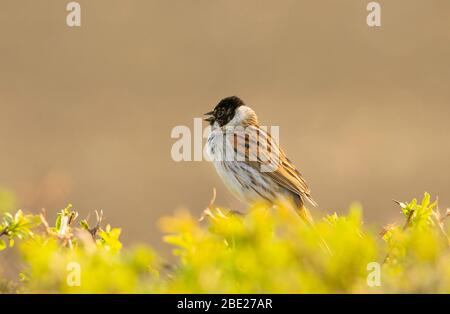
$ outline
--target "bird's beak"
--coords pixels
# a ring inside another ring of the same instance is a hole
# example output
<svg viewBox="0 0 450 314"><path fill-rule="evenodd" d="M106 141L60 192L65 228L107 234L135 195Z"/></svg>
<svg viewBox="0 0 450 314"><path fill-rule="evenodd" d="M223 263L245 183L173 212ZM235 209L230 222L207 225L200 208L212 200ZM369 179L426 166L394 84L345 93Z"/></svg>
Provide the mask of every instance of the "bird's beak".
<svg viewBox="0 0 450 314"><path fill-rule="evenodd" d="M205 118L204 121L206 121L210 123L214 121L214 116L212 116L214 112L213 111L209 111L211 112L208 112L203 115L208 116L210 117Z"/></svg>

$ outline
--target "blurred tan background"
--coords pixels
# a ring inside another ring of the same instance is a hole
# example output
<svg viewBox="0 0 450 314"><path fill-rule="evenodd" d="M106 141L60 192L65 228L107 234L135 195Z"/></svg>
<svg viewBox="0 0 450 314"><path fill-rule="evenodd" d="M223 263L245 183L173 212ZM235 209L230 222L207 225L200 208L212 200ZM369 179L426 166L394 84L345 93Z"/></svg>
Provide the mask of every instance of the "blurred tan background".
<svg viewBox="0 0 450 314"><path fill-rule="evenodd" d="M159 217L170 214L178 207L187 207L197 216L210 200L213 186L218 188L217 204L242 208L224 188L211 165L206 162L174 162L170 156L172 128L176 125L193 126L193 119L208 111L223 97L237 94L256 110L263 125L280 125L281 144L306 177L323 212L345 212L350 202L359 201L364 205L366 223L384 223L400 217L391 199L410 200L426 191L439 196L442 205L450 205L449 177L450 51L450 2L446 0L419 1L415 0L382 1L382 27L378 30L366 25L366 1L357 0L327 1L198 0L118 1L108 0L82 1L82 28L66 27L66 1L5 0L0 2L0 186L13 190L21 208L37 211L44 206L51 214L71 203L84 214L103 208L108 222L124 229L123 238L127 243L148 242L157 247L162 245L156 223Z"/></svg>

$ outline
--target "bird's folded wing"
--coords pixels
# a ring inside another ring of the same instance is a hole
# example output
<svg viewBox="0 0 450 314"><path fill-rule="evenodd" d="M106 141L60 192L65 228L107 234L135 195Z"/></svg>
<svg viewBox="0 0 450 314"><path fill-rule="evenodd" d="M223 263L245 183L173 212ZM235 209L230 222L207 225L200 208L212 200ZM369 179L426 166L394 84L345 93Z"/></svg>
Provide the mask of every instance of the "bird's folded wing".
<svg viewBox="0 0 450 314"><path fill-rule="evenodd" d="M238 160L245 160L251 167L261 171L263 166L270 171L264 171L264 174L284 188L300 196L308 199L312 205L317 206L316 202L311 198L310 190L305 181L300 173L278 145L267 132L255 126L253 130L247 128L245 132L234 132L233 145Z"/></svg>

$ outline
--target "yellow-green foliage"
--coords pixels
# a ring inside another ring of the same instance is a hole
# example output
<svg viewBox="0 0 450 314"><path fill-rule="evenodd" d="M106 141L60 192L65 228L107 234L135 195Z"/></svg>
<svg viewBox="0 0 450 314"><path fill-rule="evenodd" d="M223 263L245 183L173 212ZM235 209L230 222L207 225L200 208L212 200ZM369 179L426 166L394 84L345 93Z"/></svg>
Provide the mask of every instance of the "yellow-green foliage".
<svg viewBox="0 0 450 314"><path fill-rule="evenodd" d="M361 228L360 211L353 208L347 218L330 217L327 221L318 222L314 230L304 224L294 211L281 206L274 212L263 205L255 205L247 216L226 215L219 211L210 214L211 220L210 225L207 229L202 227L186 213L180 214L173 218L162 220L163 229L174 234L165 237L166 241L178 247L174 253L180 257L181 262L169 287L169 292L184 292L187 286L191 292L330 292L336 291L350 292L364 282L367 275L366 266L369 262L376 261L376 244L373 238L362 233Z"/></svg>
<svg viewBox="0 0 450 314"><path fill-rule="evenodd" d="M86 220L77 221L77 213L70 206L59 213L54 226L50 225L42 214L39 218L41 225L37 226L37 217L18 212L15 216L6 214L0 229L3 240L21 239L18 248L23 267L16 290L20 292L60 292L64 293L93 292L120 293L124 292L213 293L321 293L450 292L450 254L445 219L450 214L440 215L436 203L432 203L427 193L422 202L398 203L406 218L403 226L387 226L380 236L362 224L362 209L353 205L346 216L331 215L317 221L313 227L306 225L286 203L270 208L264 204L255 204L245 216L227 212L217 208L206 209L202 222L184 210L161 220L161 228L166 234L163 239L172 246L175 259L168 264L149 247L122 248L119 238L122 230L108 226L102 228L102 214L97 212L97 224L91 228ZM0 289L11 292L11 284L0 278ZM8 243L3 241L2 249L6 249Z"/></svg>

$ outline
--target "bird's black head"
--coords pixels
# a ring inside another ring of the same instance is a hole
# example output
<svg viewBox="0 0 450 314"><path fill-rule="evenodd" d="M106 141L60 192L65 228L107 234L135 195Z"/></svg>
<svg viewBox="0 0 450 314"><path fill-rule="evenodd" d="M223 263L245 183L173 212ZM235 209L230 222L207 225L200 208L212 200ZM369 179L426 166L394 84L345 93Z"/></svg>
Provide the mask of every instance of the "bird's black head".
<svg viewBox="0 0 450 314"><path fill-rule="evenodd" d="M208 122L212 125L216 120L220 126L224 126L231 120L232 120L235 115L236 110L241 106L245 105L243 101L239 97L235 96L231 96L223 99L217 104L213 111L206 113L209 117L204 120Z"/></svg>

